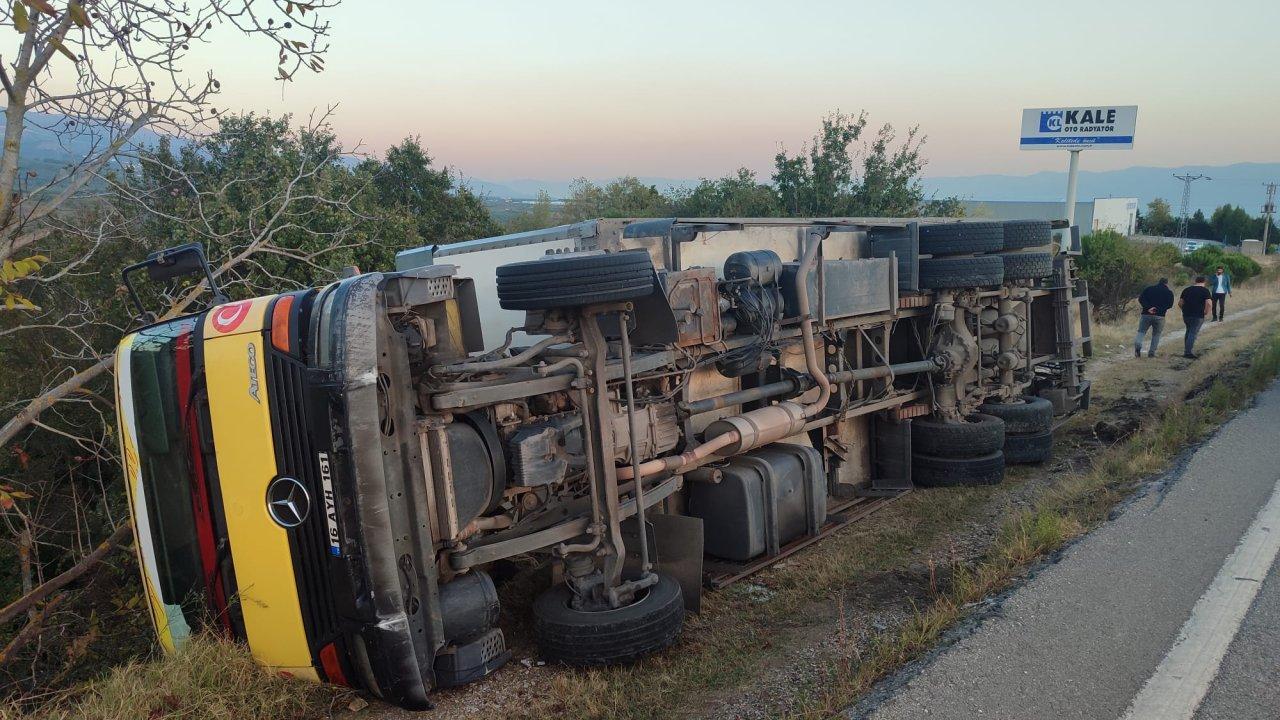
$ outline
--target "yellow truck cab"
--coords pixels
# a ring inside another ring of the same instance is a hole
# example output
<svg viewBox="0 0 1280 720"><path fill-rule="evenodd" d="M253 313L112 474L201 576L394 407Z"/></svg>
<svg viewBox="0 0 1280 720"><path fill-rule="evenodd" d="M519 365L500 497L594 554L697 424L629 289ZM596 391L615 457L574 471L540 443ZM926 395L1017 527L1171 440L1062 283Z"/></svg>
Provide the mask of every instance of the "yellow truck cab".
<svg viewBox="0 0 1280 720"><path fill-rule="evenodd" d="M423 518L422 478L412 472L418 444L387 433L386 409L393 377L408 378L385 347L385 302L404 302L407 294L435 292L440 341L466 356L453 284L437 270L393 276L366 274L322 288L220 304L206 311L145 326L122 339L116 352L118 417L128 492L148 604L161 644L171 651L196 632L211 632L246 643L257 661L283 674L361 687L406 707L426 707L428 688L462 683L487 674L508 658L501 632L493 627L498 605L492 582L482 572L455 586L440 600L433 548Z"/></svg>

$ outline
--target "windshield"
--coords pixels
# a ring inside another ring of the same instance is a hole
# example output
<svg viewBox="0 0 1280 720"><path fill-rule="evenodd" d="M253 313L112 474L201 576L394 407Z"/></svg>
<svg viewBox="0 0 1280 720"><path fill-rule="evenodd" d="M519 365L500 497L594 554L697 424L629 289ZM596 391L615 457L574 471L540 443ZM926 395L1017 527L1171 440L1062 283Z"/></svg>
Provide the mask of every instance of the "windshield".
<svg viewBox="0 0 1280 720"><path fill-rule="evenodd" d="M160 597L164 618L160 618L175 644L187 636L205 609L199 529L193 486L190 433L185 418L190 415L192 392L192 341L196 318L185 318L140 331L121 355L120 378L122 416L133 435L139 484L131 498L144 565Z"/></svg>

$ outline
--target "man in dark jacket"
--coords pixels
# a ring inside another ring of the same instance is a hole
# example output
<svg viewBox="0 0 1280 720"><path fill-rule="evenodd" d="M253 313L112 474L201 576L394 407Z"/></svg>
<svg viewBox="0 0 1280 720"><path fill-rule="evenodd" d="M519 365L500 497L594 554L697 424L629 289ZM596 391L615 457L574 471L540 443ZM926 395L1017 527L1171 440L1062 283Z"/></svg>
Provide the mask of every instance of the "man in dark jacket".
<svg viewBox="0 0 1280 720"><path fill-rule="evenodd" d="M1195 278L1195 284L1183 290L1178 303L1182 310L1184 323L1186 328L1184 339L1184 357L1190 359L1198 358L1193 352L1195 341L1206 318L1211 313L1212 303L1212 294L1207 285L1207 278L1202 275Z"/></svg>
<svg viewBox="0 0 1280 720"><path fill-rule="evenodd" d="M1174 305L1173 293L1169 287L1167 278L1160 278L1156 284L1146 287L1139 296L1138 300L1141 310L1140 322L1134 342L1135 357L1141 357L1141 347L1147 331L1151 329L1151 336L1148 357L1154 357L1164 328L1166 312Z"/></svg>

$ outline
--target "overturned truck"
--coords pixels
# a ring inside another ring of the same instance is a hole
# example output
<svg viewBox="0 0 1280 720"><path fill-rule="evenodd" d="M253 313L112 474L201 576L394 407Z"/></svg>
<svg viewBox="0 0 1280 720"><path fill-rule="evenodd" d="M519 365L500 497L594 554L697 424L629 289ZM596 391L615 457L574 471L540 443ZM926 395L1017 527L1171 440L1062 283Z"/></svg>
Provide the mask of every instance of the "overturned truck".
<svg viewBox="0 0 1280 720"><path fill-rule="evenodd" d="M355 274L325 287L218 305L206 312L145 327L121 341L117 378L122 445L149 606L163 644L174 648L201 626L244 640L261 663L293 674L356 686L408 707L427 707L429 690L482 678L508 659L490 567L515 557L549 563L556 582L531 604L536 640L545 659L582 666L628 662L672 644L704 588L732 583L917 487L1000 482L1007 464L1047 459L1056 420L1089 402L1081 365L1089 352L1087 290L1072 266L1079 235L1050 223L838 218L602 220L400 253L395 272ZM136 269L164 281L192 263L161 254Z"/></svg>

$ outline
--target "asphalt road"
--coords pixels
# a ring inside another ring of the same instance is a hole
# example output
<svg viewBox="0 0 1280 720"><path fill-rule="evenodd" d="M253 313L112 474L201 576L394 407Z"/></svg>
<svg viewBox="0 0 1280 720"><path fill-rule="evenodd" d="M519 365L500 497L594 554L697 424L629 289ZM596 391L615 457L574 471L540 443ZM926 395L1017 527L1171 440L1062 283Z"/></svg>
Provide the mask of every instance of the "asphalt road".
<svg viewBox="0 0 1280 720"><path fill-rule="evenodd" d="M1061 718L1147 720L1276 720L1280 715L1280 484L1280 385L1260 395L1256 406L1237 415L1179 467L1126 507L1116 518L1068 549L1059 562L1047 567L1006 598L999 612L896 684L849 711L849 716L889 720L929 718Z"/></svg>

